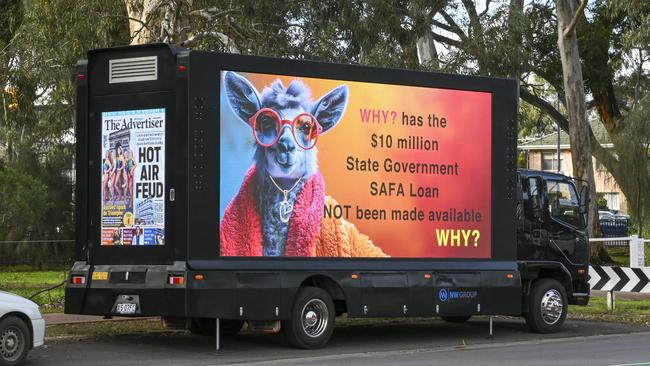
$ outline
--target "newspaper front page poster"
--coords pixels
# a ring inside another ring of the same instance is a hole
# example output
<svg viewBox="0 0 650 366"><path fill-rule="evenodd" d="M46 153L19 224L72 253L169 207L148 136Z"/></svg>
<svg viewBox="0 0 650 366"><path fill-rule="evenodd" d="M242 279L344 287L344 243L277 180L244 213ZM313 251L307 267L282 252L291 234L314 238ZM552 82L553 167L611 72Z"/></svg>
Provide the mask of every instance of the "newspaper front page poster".
<svg viewBox="0 0 650 366"><path fill-rule="evenodd" d="M165 245L165 231L164 201L165 194L165 108L152 109L102 112L101 215L101 245Z"/></svg>

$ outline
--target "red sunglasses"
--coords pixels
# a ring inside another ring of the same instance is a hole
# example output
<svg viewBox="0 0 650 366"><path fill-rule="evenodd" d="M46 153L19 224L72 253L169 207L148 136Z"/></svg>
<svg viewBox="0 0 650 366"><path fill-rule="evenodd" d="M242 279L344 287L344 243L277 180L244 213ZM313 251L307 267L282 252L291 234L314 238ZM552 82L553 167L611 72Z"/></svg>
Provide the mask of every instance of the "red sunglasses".
<svg viewBox="0 0 650 366"><path fill-rule="evenodd" d="M259 110L249 119L249 123L253 129L254 136L257 143L264 147L268 147L276 144L280 137L282 129L285 125L290 125L295 142L304 150L312 149L316 144L319 134L322 134L323 129L314 116L308 113L302 113L295 117L293 121L281 119L280 115L275 111L269 108L263 108Z"/></svg>

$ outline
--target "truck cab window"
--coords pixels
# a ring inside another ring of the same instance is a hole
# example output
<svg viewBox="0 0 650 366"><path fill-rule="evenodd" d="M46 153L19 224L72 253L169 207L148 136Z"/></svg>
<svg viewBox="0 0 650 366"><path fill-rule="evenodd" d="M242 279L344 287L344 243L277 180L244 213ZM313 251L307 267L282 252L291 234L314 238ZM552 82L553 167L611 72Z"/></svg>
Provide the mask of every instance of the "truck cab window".
<svg viewBox="0 0 650 366"><path fill-rule="evenodd" d="M537 182L535 178L529 178L528 180L529 186L528 193L528 197L534 205L538 204L539 196L538 188L537 186Z"/></svg>
<svg viewBox="0 0 650 366"><path fill-rule="evenodd" d="M549 180L548 183L548 190L549 208L551 216L556 219L576 227L582 227L584 218L580 213L579 201L577 193L572 185L566 182L556 181Z"/></svg>

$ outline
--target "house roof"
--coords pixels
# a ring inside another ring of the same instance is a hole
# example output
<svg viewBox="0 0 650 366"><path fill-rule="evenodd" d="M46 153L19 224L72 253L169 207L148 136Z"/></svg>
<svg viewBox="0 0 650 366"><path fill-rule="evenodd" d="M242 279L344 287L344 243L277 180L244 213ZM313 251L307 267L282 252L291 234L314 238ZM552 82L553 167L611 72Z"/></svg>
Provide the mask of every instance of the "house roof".
<svg viewBox="0 0 650 366"><path fill-rule="evenodd" d="M557 132L553 132L553 133L536 138L530 139L523 141L520 140L518 144L518 149L525 150L536 150L557 149ZM592 129L598 141L605 147L612 147L613 145L605 128L599 121L591 122ZM560 137L560 149L570 149L570 142L569 135L565 132L561 130Z"/></svg>

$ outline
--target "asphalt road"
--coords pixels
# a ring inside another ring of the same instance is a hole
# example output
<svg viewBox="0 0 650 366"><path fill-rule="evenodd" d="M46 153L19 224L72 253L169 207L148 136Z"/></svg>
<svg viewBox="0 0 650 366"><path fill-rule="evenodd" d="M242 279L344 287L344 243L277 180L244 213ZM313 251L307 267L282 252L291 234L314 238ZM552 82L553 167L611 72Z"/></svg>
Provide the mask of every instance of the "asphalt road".
<svg viewBox="0 0 650 366"><path fill-rule="evenodd" d="M222 351L214 352L214 340L182 332L139 335L126 335L79 341L56 341L31 352L25 365L210 365L233 364L280 365L337 365L344 364L367 365L420 365L424 364L447 365L610 365L650 363L650 329L602 322L568 321L563 332L550 335L529 334L522 320L496 319L494 338L488 339L488 324L486 319L477 319L464 324L450 324L437 320L413 323L386 323L375 325L355 324L337 327L327 349L307 351L288 348L280 336L251 334L245 332L236 337L222 340Z"/></svg>

